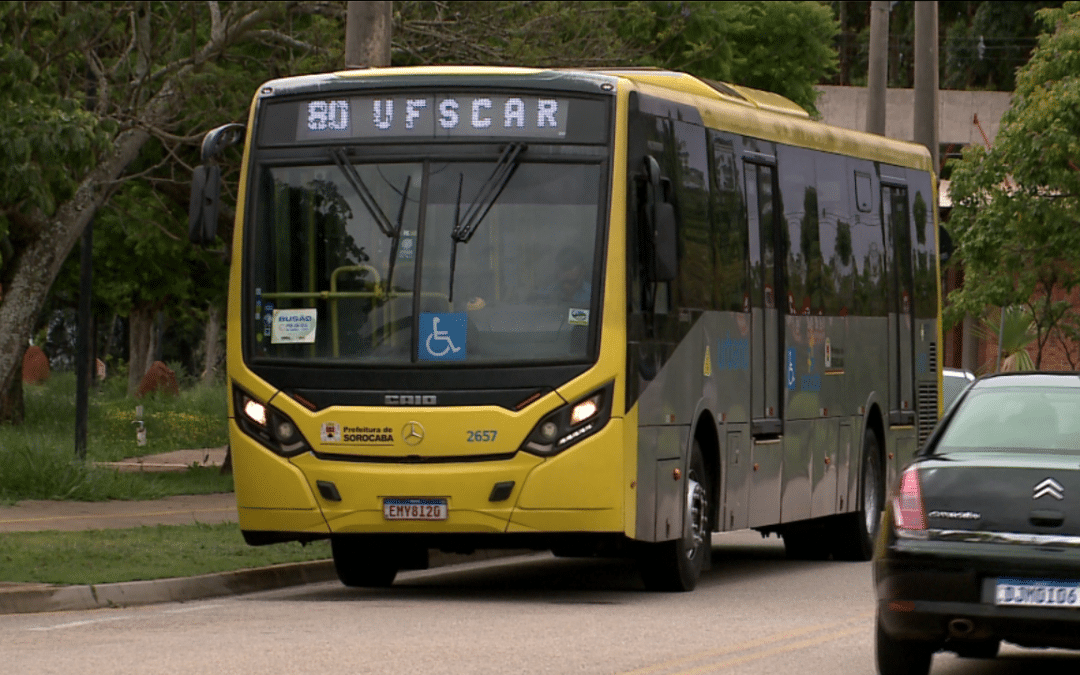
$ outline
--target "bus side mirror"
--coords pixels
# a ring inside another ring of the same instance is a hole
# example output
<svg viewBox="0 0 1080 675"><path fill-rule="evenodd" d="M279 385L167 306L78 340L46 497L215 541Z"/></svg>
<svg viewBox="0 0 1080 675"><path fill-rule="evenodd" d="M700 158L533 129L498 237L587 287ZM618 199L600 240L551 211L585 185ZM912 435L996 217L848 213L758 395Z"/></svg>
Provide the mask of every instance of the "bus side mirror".
<svg viewBox="0 0 1080 675"><path fill-rule="evenodd" d="M189 207L189 239L193 244L202 245L211 244L217 236L221 174L220 167L212 161L226 148L243 142L246 129L245 124L229 123L213 129L204 136L200 150L203 164L194 169L192 177L192 186Z"/></svg>
<svg viewBox="0 0 1080 675"><path fill-rule="evenodd" d="M220 189L220 168L216 165L200 165L193 170L191 194L189 205L189 240L195 245L204 245L212 243L216 239Z"/></svg>
<svg viewBox="0 0 1080 675"><path fill-rule="evenodd" d="M678 262L677 257L677 219L674 205L667 200L658 162L652 156L645 156L645 171L648 178L648 201L646 213L649 220L647 227L652 266L651 279L657 282L670 282L676 278Z"/></svg>
<svg viewBox="0 0 1080 675"><path fill-rule="evenodd" d="M945 264L952 256L955 250L955 246L951 236L944 226L939 225L938 232L939 236L938 245L940 260L940 264Z"/></svg>

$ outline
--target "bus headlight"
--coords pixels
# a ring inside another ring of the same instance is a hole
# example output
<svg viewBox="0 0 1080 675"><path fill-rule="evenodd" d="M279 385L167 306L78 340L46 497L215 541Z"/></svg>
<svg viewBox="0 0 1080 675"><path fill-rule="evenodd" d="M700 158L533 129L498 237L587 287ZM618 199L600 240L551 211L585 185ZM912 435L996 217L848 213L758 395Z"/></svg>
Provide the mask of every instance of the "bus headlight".
<svg viewBox="0 0 1080 675"><path fill-rule="evenodd" d="M278 441L284 445L289 445L299 440L300 435L299 431L293 423L285 418L277 421L273 429L274 435Z"/></svg>
<svg viewBox="0 0 1080 675"><path fill-rule="evenodd" d="M526 439L520 449L539 456L552 456L601 430L610 418L612 405L613 383L608 383L604 387L577 401L560 407L543 417Z"/></svg>
<svg viewBox="0 0 1080 675"><path fill-rule="evenodd" d="M540 426L539 433L542 439L549 442L554 440L558 433L559 427L555 422L549 421Z"/></svg>
<svg viewBox="0 0 1080 675"><path fill-rule="evenodd" d="M282 412L256 399L242 390L234 387L234 405L236 422L242 431L276 454L286 457L298 455L311 449L295 424Z"/></svg>
<svg viewBox="0 0 1080 675"><path fill-rule="evenodd" d="M590 398L575 405L571 411L570 421L571 425L578 425L596 415L600 408L600 401L602 395L598 394Z"/></svg>
<svg viewBox="0 0 1080 675"><path fill-rule="evenodd" d="M253 423L261 427L266 427L267 412L266 408L263 404L253 399L247 397L243 405L243 414Z"/></svg>

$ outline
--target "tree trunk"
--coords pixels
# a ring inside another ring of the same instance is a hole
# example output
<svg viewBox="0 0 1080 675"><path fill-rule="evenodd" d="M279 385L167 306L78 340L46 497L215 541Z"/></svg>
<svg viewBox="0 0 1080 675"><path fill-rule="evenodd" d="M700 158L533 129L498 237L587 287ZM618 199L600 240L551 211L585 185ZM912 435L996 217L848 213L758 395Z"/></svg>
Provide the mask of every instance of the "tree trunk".
<svg viewBox="0 0 1080 675"><path fill-rule="evenodd" d="M133 309L129 317L129 361L127 395L133 397L142 379L152 363L152 344L153 322L155 310L151 308Z"/></svg>
<svg viewBox="0 0 1080 675"><path fill-rule="evenodd" d="M220 307L212 303L208 306L208 314L204 332L204 368L201 374L201 381L205 384L212 383L217 374L222 352L219 344L221 331L223 311Z"/></svg>
<svg viewBox="0 0 1080 675"><path fill-rule="evenodd" d="M15 376L7 390L0 391L0 416L0 424L9 424L20 425L24 420L25 416L22 375L22 355L20 354L18 365L15 372Z"/></svg>

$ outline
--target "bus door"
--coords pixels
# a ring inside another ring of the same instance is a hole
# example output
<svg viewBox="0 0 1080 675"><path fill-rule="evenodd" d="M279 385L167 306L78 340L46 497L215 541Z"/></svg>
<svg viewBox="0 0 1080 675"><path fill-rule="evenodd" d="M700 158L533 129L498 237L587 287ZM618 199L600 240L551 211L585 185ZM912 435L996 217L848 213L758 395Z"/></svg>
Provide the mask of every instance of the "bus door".
<svg viewBox="0 0 1080 675"><path fill-rule="evenodd" d="M910 213L907 187L887 184L882 182L882 219L887 250L885 258L886 270L888 314L889 420L891 426L913 426L915 422L913 368L914 330L912 300L914 291Z"/></svg>
<svg viewBox="0 0 1080 675"><path fill-rule="evenodd" d="M789 366L783 356L783 319L779 299L787 297L783 286L782 261L784 256L774 203L777 192L775 166L747 162L745 167L751 284L750 293L751 315L751 432L753 444L751 461L752 465L749 500L749 526L777 523L780 519L781 481L783 462L782 437L783 433L782 394L786 381L794 382L794 373L787 372Z"/></svg>

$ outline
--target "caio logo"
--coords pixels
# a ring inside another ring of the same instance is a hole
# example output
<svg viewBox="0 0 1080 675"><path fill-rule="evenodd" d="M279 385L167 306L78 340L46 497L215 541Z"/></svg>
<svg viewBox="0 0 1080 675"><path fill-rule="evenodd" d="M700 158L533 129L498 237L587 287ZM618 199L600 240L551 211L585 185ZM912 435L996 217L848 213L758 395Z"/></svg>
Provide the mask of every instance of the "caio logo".
<svg viewBox="0 0 1080 675"><path fill-rule="evenodd" d="M428 394L389 394L384 397L384 405L417 406L433 406L437 405L437 396Z"/></svg>

